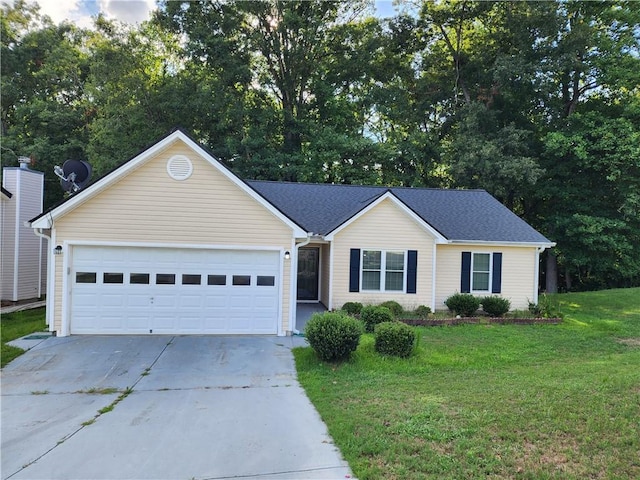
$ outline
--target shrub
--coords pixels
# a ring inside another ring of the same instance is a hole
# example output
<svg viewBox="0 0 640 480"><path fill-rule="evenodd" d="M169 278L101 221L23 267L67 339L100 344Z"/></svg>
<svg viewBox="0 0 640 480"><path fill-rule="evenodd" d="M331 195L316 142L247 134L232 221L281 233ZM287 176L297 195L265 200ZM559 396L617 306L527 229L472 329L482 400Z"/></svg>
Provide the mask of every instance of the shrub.
<svg viewBox="0 0 640 480"><path fill-rule="evenodd" d="M342 312L315 313L307 323L305 329L305 336L320 359L326 361L333 361L342 360L348 358L352 352L356 350L363 331L362 323L356 319Z"/></svg>
<svg viewBox="0 0 640 480"><path fill-rule="evenodd" d="M431 312L431 311L430 307L423 305L421 305L416 308L414 312L417 316L422 317L427 317Z"/></svg>
<svg viewBox="0 0 640 480"><path fill-rule="evenodd" d="M401 322L383 322L375 326L375 340L374 347L377 352L382 354L403 357L408 357L413 350L416 339L416 331L411 327Z"/></svg>
<svg viewBox="0 0 640 480"><path fill-rule="evenodd" d="M480 300L471 294L466 294L456 293L445 300L445 304L454 314L466 317L473 316L480 306Z"/></svg>
<svg viewBox="0 0 640 480"><path fill-rule="evenodd" d="M365 330L368 332L373 332L376 324L386 322L391 322L395 320L393 314L389 308L381 306L365 306L361 311L360 318L364 323Z"/></svg>
<svg viewBox="0 0 640 480"><path fill-rule="evenodd" d="M510 310L511 305L509 300L505 298L497 296L487 296L481 300L483 312L484 310L489 316L494 317L501 317Z"/></svg>
<svg viewBox="0 0 640 480"><path fill-rule="evenodd" d="M358 302L347 302L342 306L341 310L345 312L350 315L359 315L363 307L363 304Z"/></svg>
<svg viewBox="0 0 640 480"><path fill-rule="evenodd" d="M388 308L392 313L396 317L402 314L404 311L403 307L396 301L389 300L391 301L382 302L379 306Z"/></svg>
<svg viewBox="0 0 640 480"><path fill-rule="evenodd" d="M529 311L533 314L539 317L548 318L555 318L557 317L562 318L562 314L561 314L557 305L546 294L542 294L539 298L539 303L535 304L529 301Z"/></svg>

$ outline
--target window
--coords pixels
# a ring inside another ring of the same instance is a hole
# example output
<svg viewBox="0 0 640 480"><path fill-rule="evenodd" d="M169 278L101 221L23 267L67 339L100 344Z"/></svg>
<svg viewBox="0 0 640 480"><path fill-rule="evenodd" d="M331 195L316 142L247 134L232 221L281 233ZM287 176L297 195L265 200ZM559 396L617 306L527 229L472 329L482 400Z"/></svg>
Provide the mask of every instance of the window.
<svg viewBox="0 0 640 480"><path fill-rule="evenodd" d="M131 273L130 276L130 284L149 284L150 279L150 275L147 273Z"/></svg>
<svg viewBox="0 0 640 480"><path fill-rule="evenodd" d="M174 285L175 283L175 274L156 274L156 284L159 285Z"/></svg>
<svg viewBox="0 0 640 480"><path fill-rule="evenodd" d="M226 276L224 275L208 275L207 285L213 285L222 286L226 285Z"/></svg>
<svg viewBox="0 0 640 480"><path fill-rule="evenodd" d="M403 292L405 280L405 252L401 251L385 251L363 250L362 255L362 290L389 291Z"/></svg>
<svg viewBox="0 0 640 480"><path fill-rule="evenodd" d="M491 266L491 255L488 253L473 253L472 258L472 278L471 291L488 292L490 288Z"/></svg>
<svg viewBox="0 0 640 480"><path fill-rule="evenodd" d="M274 286L275 284L275 277L273 276L257 276L257 286Z"/></svg>
<svg viewBox="0 0 640 480"><path fill-rule="evenodd" d="M233 275L233 277L232 281L234 286L249 286L251 277L248 275Z"/></svg>
<svg viewBox="0 0 640 480"><path fill-rule="evenodd" d="M201 283L201 275L197 274L183 274L182 277L182 284L185 285L200 285Z"/></svg>
<svg viewBox="0 0 640 480"><path fill-rule="evenodd" d="M95 284L96 282L96 273L94 272L77 272L76 275L76 283L88 283Z"/></svg>
<svg viewBox="0 0 640 480"><path fill-rule="evenodd" d="M103 283L106 284L122 284L124 281L123 276L124 278L123 273L109 273L105 272L104 274L103 272Z"/></svg>

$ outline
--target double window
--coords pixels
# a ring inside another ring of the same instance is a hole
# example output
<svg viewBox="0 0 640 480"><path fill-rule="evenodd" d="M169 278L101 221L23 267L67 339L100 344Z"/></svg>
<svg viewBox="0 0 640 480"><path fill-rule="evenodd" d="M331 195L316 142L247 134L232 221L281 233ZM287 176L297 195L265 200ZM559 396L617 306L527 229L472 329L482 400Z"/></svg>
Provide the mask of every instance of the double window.
<svg viewBox="0 0 640 480"><path fill-rule="evenodd" d="M405 288L405 251L362 250L362 290L379 291L387 291L402 292Z"/></svg>

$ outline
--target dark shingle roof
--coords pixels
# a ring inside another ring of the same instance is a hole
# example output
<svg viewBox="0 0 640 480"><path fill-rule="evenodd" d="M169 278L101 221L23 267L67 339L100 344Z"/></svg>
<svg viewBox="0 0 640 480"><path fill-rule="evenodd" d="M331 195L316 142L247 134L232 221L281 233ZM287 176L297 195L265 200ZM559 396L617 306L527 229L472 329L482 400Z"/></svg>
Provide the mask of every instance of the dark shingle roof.
<svg viewBox="0 0 640 480"><path fill-rule="evenodd" d="M410 209L450 241L522 242L527 243L552 243L484 190L452 190L417 188L292 183L261 181L246 182L292 220L308 231L322 235L328 234L386 192L390 192Z"/></svg>

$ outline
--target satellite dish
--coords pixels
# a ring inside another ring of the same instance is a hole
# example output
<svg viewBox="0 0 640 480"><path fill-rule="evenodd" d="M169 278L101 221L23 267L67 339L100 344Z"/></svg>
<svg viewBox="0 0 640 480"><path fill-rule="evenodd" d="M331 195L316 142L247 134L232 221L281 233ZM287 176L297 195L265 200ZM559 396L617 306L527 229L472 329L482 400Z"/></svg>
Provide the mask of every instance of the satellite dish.
<svg viewBox="0 0 640 480"><path fill-rule="evenodd" d="M54 172L60 179L61 185L64 191L71 193L76 193L88 184L92 171L92 167L88 162L80 160L66 160L62 167L56 166L54 168Z"/></svg>

